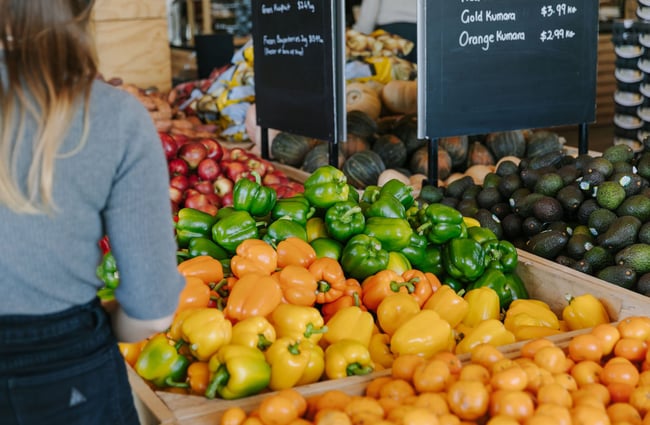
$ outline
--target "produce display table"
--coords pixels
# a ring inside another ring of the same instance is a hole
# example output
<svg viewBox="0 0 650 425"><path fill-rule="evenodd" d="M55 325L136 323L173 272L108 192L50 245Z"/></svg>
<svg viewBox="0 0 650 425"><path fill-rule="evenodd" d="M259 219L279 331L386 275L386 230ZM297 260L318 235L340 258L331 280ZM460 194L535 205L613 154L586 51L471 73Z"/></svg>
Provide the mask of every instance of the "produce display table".
<svg viewBox="0 0 650 425"><path fill-rule="evenodd" d="M524 282L531 298L545 301L557 315L567 304L567 296L576 296L587 293L594 295L604 304L612 320L617 321L627 317L646 314L650 305L650 301L647 297L613 285L601 280L523 251L519 250L518 273ZM206 425L218 423L221 416L228 407L237 406L249 411L256 407L267 394L262 394L233 401L209 400L203 397L177 394L160 391L154 391L129 367L129 376L140 413L143 425L166 424ZM362 393L366 384L376 377L389 374L389 369L367 375L320 382L295 388L305 396L317 394L333 389L341 390L352 395ZM559 345L566 344L571 337L587 330L579 330L547 337ZM523 342L498 347L506 355L515 356ZM460 355L461 359L467 360L468 355Z"/></svg>

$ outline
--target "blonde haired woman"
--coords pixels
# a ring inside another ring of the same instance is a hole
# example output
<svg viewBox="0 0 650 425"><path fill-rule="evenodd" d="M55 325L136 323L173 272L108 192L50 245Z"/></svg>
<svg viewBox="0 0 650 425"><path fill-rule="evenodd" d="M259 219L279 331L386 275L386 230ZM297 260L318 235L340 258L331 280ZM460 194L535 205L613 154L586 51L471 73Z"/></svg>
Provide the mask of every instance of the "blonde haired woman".
<svg viewBox="0 0 650 425"><path fill-rule="evenodd" d="M116 344L116 336L121 340L139 340L168 327L185 280L177 273L166 162L153 123L142 106L130 95L96 80L96 62L88 24L92 0L0 0L0 235L0 421L4 424L138 424L124 365ZM110 321L95 295L101 283L94 274L101 255L97 241L107 233L120 271L121 285L115 292L119 305Z"/></svg>

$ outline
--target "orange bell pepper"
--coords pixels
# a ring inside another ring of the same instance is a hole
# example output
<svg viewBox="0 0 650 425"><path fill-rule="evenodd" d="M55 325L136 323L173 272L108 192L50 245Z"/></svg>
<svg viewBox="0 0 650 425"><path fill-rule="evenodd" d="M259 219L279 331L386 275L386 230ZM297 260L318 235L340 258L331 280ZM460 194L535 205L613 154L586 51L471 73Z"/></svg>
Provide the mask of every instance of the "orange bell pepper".
<svg viewBox="0 0 650 425"><path fill-rule="evenodd" d="M282 290L283 296L287 303L303 306L313 306L316 301L318 284L314 275L305 267L296 265L288 265L280 271L273 274L272 276L277 279Z"/></svg>
<svg viewBox="0 0 650 425"><path fill-rule="evenodd" d="M328 257L317 258L309 267L309 271L314 275L318 283L318 286L316 298L316 302L322 304L331 302L336 300L342 296L346 285L346 279L342 267L338 261Z"/></svg>
<svg viewBox="0 0 650 425"><path fill-rule="evenodd" d="M420 271L415 269L405 271L402 275L402 278L407 282L413 284L412 291L410 286L406 286L409 292L417 301L421 308L426 302L441 286L441 282L433 273Z"/></svg>
<svg viewBox="0 0 650 425"><path fill-rule="evenodd" d="M138 357L141 353L142 349L147 342L146 338L145 340L140 341L131 343L123 342L118 342L118 345L120 352L124 358L126 363L133 367L134 367Z"/></svg>
<svg viewBox="0 0 650 425"><path fill-rule="evenodd" d="M277 260L279 268L283 268L289 265L301 266L306 268L310 266L316 258L316 252L309 243L297 237L290 237L279 242L276 249L278 258Z"/></svg>
<svg viewBox="0 0 650 425"><path fill-rule="evenodd" d="M409 293L408 287L403 277L393 270L382 270L366 278L361 284L363 291L362 300L367 309L376 312L376 309L383 299L390 295L398 293Z"/></svg>
<svg viewBox="0 0 650 425"><path fill-rule="evenodd" d="M227 300L224 312L228 318L234 321L242 320L248 317L257 316L267 317L282 301L282 291L280 285L277 280L267 275L256 273L248 273L238 280L233 286Z"/></svg>
<svg viewBox="0 0 650 425"><path fill-rule="evenodd" d="M190 393L194 395L204 395L210 379L210 371L208 362L200 361L195 361L188 366L187 373L188 382L190 387Z"/></svg>
<svg viewBox="0 0 650 425"><path fill-rule="evenodd" d="M191 308L196 308L207 307L210 301L211 293L210 287L201 279L197 277L190 276L185 278L186 282L185 286L179 295L179 303L176 312L176 314L184 310Z"/></svg>
<svg viewBox="0 0 650 425"><path fill-rule="evenodd" d="M198 256L184 261L177 266L179 273L186 277L196 277L207 283L214 282L218 282L222 280L224 276L223 273L223 268L219 260L207 255L205 256Z"/></svg>
<svg viewBox="0 0 650 425"><path fill-rule="evenodd" d="M346 285L342 296L333 302L326 303L321 306L321 312L325 320L328 321L336 312L342 308L350 306L356 306L360 308L364 311L368 309L361 303L362 289L360 283L355 278L348 278L346 281Z"/></svg>
<svg viewBox="0 0 650 425"><path fill-rule="evenodd" d="M231 271L236 277L240 278L249 273L257 273L265 275L270 275L276 270L278 265L277 260L277 254L275 249L267 243L259 239L247 239L238 245L235 255L231 258L230 267Z"/></svg>

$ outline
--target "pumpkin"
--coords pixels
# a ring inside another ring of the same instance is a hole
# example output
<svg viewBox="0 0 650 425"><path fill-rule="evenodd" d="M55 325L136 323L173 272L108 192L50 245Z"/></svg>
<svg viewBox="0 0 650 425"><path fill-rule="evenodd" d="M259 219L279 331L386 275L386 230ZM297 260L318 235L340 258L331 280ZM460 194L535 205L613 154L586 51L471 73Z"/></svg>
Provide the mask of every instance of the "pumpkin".
<svg viewBox="0 0 650 425"><path fill-rule="evenodd" d="M543 130L539 131L536 131L531 134L527 142L526 153L526 157L531 157L559 151L563 150L563 143L560 139L557 133L552 132L550 131Z"/></svg>
<svg viewBox="0 0 650 425"><path fill-rule="evenodd" d="M396 123L397 123L403 115L385 115L387 116L380 117L377 121L377 132L380 134L392 133Z"/></svg>
<svg viewBox="0 0 650 425"><path fill-rule="evenodd" d="M375 120L379 117L382 107L381 101L376 91L371 87L366 86L366 84L358 82L347 83L346 90L346 111L352 111L357 110L362 111Z"/></svg>
<svg viewBox="0 0 650 425"><path fill-rule="evenodd" d="M487 136L485 144L486 144L497 160L503 157L508 156L524 157L526 151L526 142L524 130L514 130L512 131L508 131L491 133Z"/></svg>
<svg viewBox="0 0 650 425"><path fill-rule="evenodd" d="M475 140L470 147L468 155L468 167L479 164L484 165L494 165L495 161L493 156L489 149L483 144Z"/></svg>
<svg viewBox="0 0 650 425"><path fill-rule="evenodd" d="M401 167L406 162L407 156L406 146L398 137L392 134L385 134L378 137L372 146L372 150L378 154L382 159L387 168L392 168Z"/></svg>
<svg viewBox="0 0 650 425"><path fill-rule="evenodd" d="M466 164L468 154L469 140L468 136L455 136L453 137L444 137L439 140L439 146L445 149L450 155L452 162L452 167L457 167Z"/></svg>
<svg viewBox="0 0 650 425"><path fill-rule="evenodd" d="M411 184L409 176L403 173L398 170L390 168L385 169L379 176L377 182L377 186L382 186L389 181L394 179L399 181L407 185Z"/></svg>
<svg viewBox="0 0 650 425"><path fill-rule="evenodd" d="M378 129L376 121L363 111L349 111L346 115L346 127L348 136L353 135L357 136L367 141L371 142L376 134Z"/></svg>
<svg viewBox="0 0 650 425"><path fill-rule="evenodd" d="M385 84L381 92L381 99L386 109L394 113L411 114L417 112L417 81L401 80L392 80Z"/></svg>
<svg viewBox="0 0 650 425"><path fill-rule="evenodd" d="M309 173L313 173L314 171L322 166L329 165L329 143L326 142L315 145L305 156L302 166L303 170ZM345 157L341 150L341 144L339 144L338 164L338 168L342 167L345 161Z"/></svg>
<svg viewBox="0 0 650 425"><path fill-rule="evenodd" d="M348 133L347 140L340 143L340 148L342 152L345 156L350 156L355 153L368 150L372 147L371 146L370 142L366 139L354 134Z"/></svg>
<svg viewBox="0 0 650 425"><path fill-rule="evenodd" d="M413 114L408 114L402 116L394 125L392 132L401 140L403 141L406 147L408 156L410 155L423 146L425 146L428 142L424 139L418 139L417 115Z"/></svg>
<svg viewBox="0 0 650 425"><path fill-rule="evenodd" d="M415 151L413 155L412 155L409 163L411 171L415 174L421 174L428 175L428 146L424 146ZM450 175L452 167L452 163L450 155L444 148L438 147L438 179L445 180Z"/></svg>
<svg viewBox="0 0 650 425"><path fill-rule="evenodd" d="M292 166L298 167L302 164L304 159L308 152L312 149L316 142L314 139L286 132L280 132L275 137L271 146L271 156L278 162Z"/></svg>
<svg viewBox="0 0 650 425"><path fill-rule="evenodd" d="M342 170L346 176L350 184L359 189L363 189L370 185L376 185L380 174L386 169L382 159L376 152L370 151L364 151L355 153L346 159L343 165Z"/></svg>
<svg viewBox="0 0 650 425"><path fill-rule="evenodd" d="M480 185L484 184L485 176L494 171L495 167L492 165L488 165L478 164L470 167L465 171L465 175L471 176L475 184Z"/></svg>

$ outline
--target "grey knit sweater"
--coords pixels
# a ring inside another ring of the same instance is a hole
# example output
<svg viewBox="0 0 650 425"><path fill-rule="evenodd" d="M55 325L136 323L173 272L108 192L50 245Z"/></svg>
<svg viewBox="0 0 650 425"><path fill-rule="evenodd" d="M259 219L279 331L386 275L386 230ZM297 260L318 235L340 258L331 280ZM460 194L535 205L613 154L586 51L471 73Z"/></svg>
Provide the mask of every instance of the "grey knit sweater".
<svg viewBox="0 0 650 425"><path fill-rule="evenodd" d="M147 320L160 318L172 314L185 280L177 273L172 218L168 189L169 179L163 151L152 121L146 110L132 95L98 81L94 83L90 103L90 134L86 146L78 154L57 159L54 181L54 198L59 210L55 215L18 215L0 205L0 314L40 314L56 312L91 300L103 283L94 275L101 258L98 242L104 234L108 235L118 265L121 283L115 294L125 312L133 318ZM80 107L64 143L62 152L69 152L78 144L82 129L82 112ZM24 148L19 161L21 173L26 174L30 151ZM35 125L30 121L25 136L27 141L32 139ZM0 73L4 70L0 56Z"/></svg>

